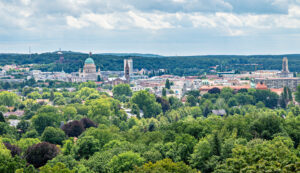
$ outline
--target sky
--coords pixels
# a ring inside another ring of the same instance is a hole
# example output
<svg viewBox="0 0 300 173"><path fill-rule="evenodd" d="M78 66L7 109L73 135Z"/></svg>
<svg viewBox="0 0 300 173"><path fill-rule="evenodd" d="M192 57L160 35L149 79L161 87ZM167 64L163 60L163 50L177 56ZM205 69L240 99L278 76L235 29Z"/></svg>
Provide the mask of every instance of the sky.
<svg viewBox="0 0 300 173"><path fill-rule="evenodd" d="M173 56L178 55L206 55L233 54L237 55L264 54L287 54L300 53L300 0L0 0L0 53L28 53L30 46L31 52L51 52L59 49L84 52L103 53L148 53Z"/></svg>

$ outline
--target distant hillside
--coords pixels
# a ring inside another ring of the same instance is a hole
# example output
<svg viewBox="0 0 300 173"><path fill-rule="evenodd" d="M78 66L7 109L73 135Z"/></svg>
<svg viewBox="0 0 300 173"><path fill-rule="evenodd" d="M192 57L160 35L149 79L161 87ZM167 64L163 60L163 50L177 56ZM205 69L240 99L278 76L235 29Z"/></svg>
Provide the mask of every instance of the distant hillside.
<svg viewBox="0 0 300 173"><path fill-rule="evenodd" d="M134 54L128 53L122 54L107 53L103 54L93 54L92 56L97 66L101 68L101 70L123 70L123 59L131 57L133 60L134 68L159 69L168 69L172 74L181 75L195 75L209 71L209 67L219 65L223 71L234 69L237 70L255 70L255 67L248 64L257 64L256 69L280 70L282 67L282 58L286 56L289 60L289 65L290 71L294 72L299 71L300 63L300 54L282 55L253 55L249 56L237 55L217 55L195 56L177 56L167 57L149 54ZM78 71L78 68L82 67L85 59L88 57L88 54L68 51L69 52L64 52L64 61L58 63L59 57L57 52L37 54L33 54L30 56L27 54L0 54L0 65L11 64L41 64L35 68L45 71L60 71L63 69L67 72L71 72Z"/></svg>
<svg viewBox="0 0 300 173"><path fill-rule="evenodd" d="M125 56L141 57L150 57L148 58L155 57L162 57L164 56L153 54L148 54L132 53L103 53L99 54L96 55L107 55L118 56L122 56L120 57Z"/></svg>

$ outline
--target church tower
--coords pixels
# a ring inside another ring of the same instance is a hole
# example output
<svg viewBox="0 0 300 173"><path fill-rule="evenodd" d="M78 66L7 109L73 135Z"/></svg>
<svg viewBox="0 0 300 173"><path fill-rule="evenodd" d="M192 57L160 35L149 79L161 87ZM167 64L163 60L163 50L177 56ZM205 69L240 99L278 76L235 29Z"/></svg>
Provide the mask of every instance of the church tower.
<svg viewBox="0 0 300 173"><path fill-rule="evenodd" d="M124 70L125 74L126 83L130 83L130 71L128 63L128 61L126 61L125 68Z"/></svg>

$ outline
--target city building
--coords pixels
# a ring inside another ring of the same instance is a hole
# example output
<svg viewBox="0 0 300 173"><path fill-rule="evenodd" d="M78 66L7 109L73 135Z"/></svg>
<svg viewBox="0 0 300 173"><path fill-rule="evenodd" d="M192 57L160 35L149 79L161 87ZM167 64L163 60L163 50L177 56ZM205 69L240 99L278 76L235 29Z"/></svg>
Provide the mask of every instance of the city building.
<svg viewBox="0 0 300 173"><path fill-rule="evenodd" d="M101 78L101 74L100 67L99 67L97 72L96 67L96 66L93 59L91 58L91 54L90 52L89 58L86 59L84 65L83 69L80 68L79 71L79 81L85 82L86 81L97 81L98 78Z"/></svg>
<svg viewBox="0 0 300 173"><path fill-rule="evenodd" d="M130 83L130 70L129 63L127 60L125 66L124 71L126 82L126 83Z"/></svg>
<svg viewBox="0 0 300 173"><path fill-rule="evenodd" d="M289 77L287 78L292 77L293 77L293 73L290 73L288 66L288 61L287 57L284 57L282 61L282 70L279 74L278 72L278 77Z"/></svg>
<svg viewBox="0 0 300 173"><path fill-rule="evenodd" d="M128 65L129 71L129 75L132 75L133 73L133 60L131 59L124 59L124 75L126 73L125 70L126 69L126 65Z"/></svg>
<svg viewBox="0 0 300 173"><path fill-rule="evenodd" d="M130 78L131 80L130 71L130 64L129 66L130 62L132 65L132 60L130 61L124 60L124 75L123 77L119 77L107 78L106 84L109 84L114 86L119 84L123 84L125 83L130 84Z"/></svg>
<svg viewBox="0 0 300 173"><path fill-rule="evenodd" d="M297 86L300 84L300 78L256 78L258 79L254 79L254 81L256 84L261 83L265 84L268 88L273 88L277 89L287 87L294 91L296 91Z"/></svg>
<svg viewBox="0 0 300 173"><path fill-rule="evenodd" d="M256 85L256 89L259 90L267 90L268 88L263 82L260 82Z"/></svg>

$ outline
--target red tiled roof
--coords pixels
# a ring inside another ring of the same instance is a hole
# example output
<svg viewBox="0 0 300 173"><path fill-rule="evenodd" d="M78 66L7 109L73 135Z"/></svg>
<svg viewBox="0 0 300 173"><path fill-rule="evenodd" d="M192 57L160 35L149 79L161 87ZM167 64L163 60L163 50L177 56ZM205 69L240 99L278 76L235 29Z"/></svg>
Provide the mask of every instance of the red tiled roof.
<svg viewBox="0 0 300 173"><path fill-rule="evenodd" d="M277 88L271 88L270 91L274 92L279 95L281 95L283 93L284 89L285 88L281 88L275 89Z"/></svg>
<svg viewBox="0 0 300 173"><path fill-rule="evenodd" d="M256 89L261 90L266 90L269 88L263 83L259 83L256 85Z"/></svg>

